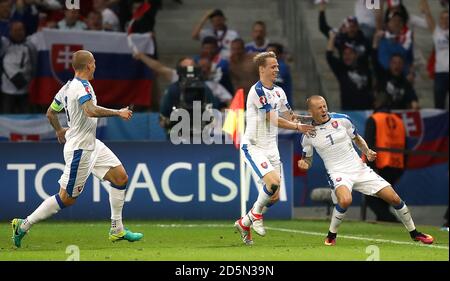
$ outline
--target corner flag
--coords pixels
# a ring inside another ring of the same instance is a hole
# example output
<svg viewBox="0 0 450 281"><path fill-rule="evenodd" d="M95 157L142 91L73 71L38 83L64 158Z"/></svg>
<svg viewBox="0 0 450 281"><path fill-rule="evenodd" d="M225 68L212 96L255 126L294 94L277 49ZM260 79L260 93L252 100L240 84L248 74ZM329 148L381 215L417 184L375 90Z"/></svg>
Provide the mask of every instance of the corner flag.
<svg viewBox="0 0 450 281"><path fill-rule="evenodd" d="M244 100L244 91L241 87L236 93L230 105L223 127L223 131L231 135L236 148L238 149L241 141L241 137L244 131L245 122L244 119L244 107L245 109Z"/></svg>

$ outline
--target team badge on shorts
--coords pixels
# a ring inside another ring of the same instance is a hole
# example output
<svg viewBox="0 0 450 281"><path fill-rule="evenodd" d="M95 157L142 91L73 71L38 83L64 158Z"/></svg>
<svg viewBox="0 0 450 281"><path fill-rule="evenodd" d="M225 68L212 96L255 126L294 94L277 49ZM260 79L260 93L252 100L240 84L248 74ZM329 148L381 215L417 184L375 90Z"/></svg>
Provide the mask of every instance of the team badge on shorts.
<svg viewBox="0 0 450 281"><path fill-rule="evenodd" d="M78 192L81 192L83 187L84 186L78 186L77 188Z"/></svg>
<svg viewBox="0 0 450 281"><path fill-rule="evenodd" d="M264 163L261 163L262 168L267 169L268 167L268 166L267 162L262 162Z"/></svg>
<svg viewBox="0 0 450 281"><path fill-rule="evenodd" d="M338 126L338 122L337 121L333 121L332 124L333 128L335 128L335 130Z"/></svg>
<svg viewBox="0 0 450 281"><path fill-rule="evenodd" d="M342 179L343 178L340 177L336 178L336 182L340 182Z"/></svg>

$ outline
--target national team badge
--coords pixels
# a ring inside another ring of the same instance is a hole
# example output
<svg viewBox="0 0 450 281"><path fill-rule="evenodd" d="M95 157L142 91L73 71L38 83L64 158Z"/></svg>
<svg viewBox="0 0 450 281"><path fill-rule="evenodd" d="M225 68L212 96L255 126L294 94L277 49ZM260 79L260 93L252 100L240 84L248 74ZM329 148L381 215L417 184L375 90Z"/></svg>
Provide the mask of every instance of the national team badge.
<svg viewBox="0 0 450 281"><path fill-rule="evenodd" d="M262 105L266 105L267 104L267 100L265 96L261 96L259 99L259 100Z"/></svg>
<svg viewBox="0 0 450 281"><path fill-rule="evenodd" d="M343 179L340 177L339 177L335 179L337 180L335 181L339 182Z"/></svg>
<svg viewBox="0 0 450 281"><path fill-rule="evenodd" d="M83 45L71 44L52 44L50 52L50 60L51 70L54 77L57 80L62 84L73 78L74 74L72 67L72 54L77 51L83 49Z"/></svg>
<svg viewBox="0 0 450 281"><path fill-rule="evenodd" d="M268 167L268 166L267 162L262 162L264 163L261 163L262 168L267 169Z"/></svg>
<svg viewBox="0 0 450 281"><path fill-rule="evenodd" d="M275 91L276 95L279 97L280 97L280 93L277 91Z"/></svg>
<svg viewBox="0 0 450 281"><path fill-rule="evenodd" d="M333 121L332 124L333 128L336 128L334 129L338 128L338 122L337 121Z"/></svg>

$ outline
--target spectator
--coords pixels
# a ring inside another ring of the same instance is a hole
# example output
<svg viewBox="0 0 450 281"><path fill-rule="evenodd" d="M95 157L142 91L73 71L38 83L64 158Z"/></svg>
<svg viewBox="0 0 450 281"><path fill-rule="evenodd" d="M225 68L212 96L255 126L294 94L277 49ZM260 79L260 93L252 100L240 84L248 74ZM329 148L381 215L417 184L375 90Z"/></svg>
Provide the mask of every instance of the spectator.
<svg viewBox="0 0 450 281"><path fill-rule="evenodd" d="M390 19L390 15L394 13L398 13L402 17L403 21L408 28L413 29L418 28L427 29L427 23L425 18L415 15L410 15L406 7L403 5L402 0L387 0L387 8L384 15L384 20L382 24L387 25ZM381 14L384 9L384 2L381 3L381 8L378 12ZM378 27L382 28L381 26Z"/></svg>
<svg viewBox="0 0 450 281"><path fill-rule="evenodd" d="M356 0L354 8L355 17L356 17L359 24L359 28L363 33L368 42L372 42L373 36L376 30L376 17L375 13L373 9L368 9L366 4L366 0Z"/></svg>
<svg viewBox="0 0 450 281"><path fill-rule="evenodd" d="M211 62L206 58L200 58L199 63L198 63L201 69L202 73L204 79L206 84L211 91L218 103L218 109L220 110L224 109L228 107L233 97L231 93L224 87L219 83L213 80L211 76Z"/></svg>
<svg viewBox="0 0 450 281"><path fill-rule="evenodd" d="M214 37L209 36L204 38L202 42L200 55L194 56L194 61L198 64L200 58L208 58L211 62L211 70L212 80L218 82L224 86L229 92L233 92L233 85L230 76L229 68L229 64L228 60L223 59L219 50L217 39Z"/></svg>
<svg viewBox="0 0 450 281"><path fill-rule="evenodd" d="M371 74L369 69L367 66L357 59L357 52L352 45L347 45L343 51L341 60L333 55L335 43L334 42L336 35L332 30L330 32L327 48L326 58L329 65L336 77L339 83L340 88L341 108L344 110L365 110L373 108L373 100Z"/></svg>
<svg viewBox="0 0 450 281"><path fill-rule="evenodd" d="M448 10L445 10L440 13L439 23L437 25L431 13L427 0L421 0L421 6L424 13L425 13L429 28L433 35L434 49L436 58L434 68L434 100L436 108L445 109L445 104L449 89L449 14Z"/></svg>
<svg viewBox="0 0 450 281"><path fill-rule="evenodd" d="M206 58L199 58L199 65L201 69L206 84L210 89L219 102L219 109L228 106L229 101L233 98L229 91L224 88L221 84L213 80L213 77L211 77L211 62ZM140 60L148 66L153 71L160 75L166 82L174 83L180 79L176 70L167 66L145 54L141 52L134 54L134 58ZM185 66L191 65L190 64L191 59L186 59L182 65Z"/></svg>
<svg viewBox="0 0 450 281"><path fill-rule="evenodd" d="M157 12L159 11L161 4L161 0L151 0L147 2L144 0L134 0L130 8L131 16L136 19L131 22L131 26L127 22L125 30L128 30L133 33L142 33L153 32L155 25Z"/></svg>
<svg viewBox="0 0 450 281"><path fill-rule="evenodd" d="M35 1L21 0L16 0L12 7L12 12L11 21L21 21L25 25L25 29L27 33L27 36L32 34L36 32L38 27L39 21L39 12L35 4L33 2Z"/></svg>
<svg viewBox="0 0 450 281"><path fill-rule="evenodd" d="M292 88L292 82L291 73L289 65L285 61L285 54L283 45L279 43L269 43L266 51L271 51L275 53L277 57L278 64L279 70L278 76L275 82L275 84L281 87L284 91L290 105L293 105Z"/></svg>
<svg viewBox="0 0 450 281"><path fill-rule="evenodd" d="M119 20L116 14L109 8L108 9L108 4L107 0L94 0L93 3L93 9L101 13L103 22L102 21L103 28L104 30L115 31L119 31L120 29Z"/></svg>
<svg viewBox="0 0 450 281"><path fill-rule="evenodd" d="M384 31L378 31L374 37L372 58L376 79L377 77L377 92L389 95L392 101L391 108L394 109L412 109L417 110L419 107L418 99L412 84L408 81L403 73L404 65L405 64L403 56L400 54L392 54L389 60L389 66L386 71L378 62L378 42L384 35Z"/></svg>
<svg viewBox="0 0 450 281"><path fill-rule="evenodd" d="M399 180L404 172L405 164L405 158L404 153L388 151L382 149L391 149L404 150L406 147L406 131L402 119L390 111L390 96L383 94L378 94L374 113L366 120L365 134L365 138L367 145L377 151L377 159L372 162L366 161L367 165L371 167L375 172L394 186ZM384 201L376 197L369 196L365 196L365 202L375 214L378 221L398 222L397 218L390 212L390 206Z"/></svg>
<svg viewBox="0 0 450 281"><path fill-rule="evenodd" d="M363 63L368 66L369 62L370 52L370 44L359 27L359 24L357 18L353 16L348 16L344 21L340 28L338 30L334 30L337 35L335 41L335 45L338 51L341 58L342 58L342 52L346 45L353 45L358 54L358 59ZM333 29L328 25L325 12L326 8L326 5L323 1L320 5L319 20L319 27L321 32L329 39L329 31Z"/></svg>
<svg viewBox="0 0 450 281"><path fill-rule="evenodd" d="M99 31L103 30L103 25L102 14L99 12L94 10L90 12L89 11L88 17L87 15L86 22L87 30L95 31Z"/></svg>
<svg viewBox="0 0 450 281"><path fill-rule="evenodd" d="M64 15L65 13L65 15L64 19L58 22L57 27L58 29L65 30L83 30L87 29L87 25L79 19L80 15L79 10L73 9L69 10L65 10Z"/></svg>
<svg viewBox="0 0 450 281"><path fill-rule="evenodd" d="M251 87L257 82L259 78L257 70L254 65L253 60L254 54L246 53L245 50L245 44L243 40L239 38L232 41L231 46L230 69L230 74L233 85L236 90L242 88L246 97Z"/></svg>
<svg viewBox="0 0 450 281"><path fill-rule="evenodd" d="M253 41L248 43L245 45L245 49L247 53L254 53L265 52L269 43L269 39L266 38L266 26L264 22L262 21L257 21L253 24L252 31L252 37Z"/></svg>
<svg viewBox="0 0 450 281"><path fill-rule="evenodd" d="M393 54L400 54L404 61L404 68L402 71L405 76L412 73L413 57L413 35L411 30L406 27L402 16L397 11L390 15L387 29L380 38L374 38L374 40L378 40L377 44L378 48L378 57L377 59L382 68L386 70L389 68L390 60Z"/></svg>
<svg viewBox="0 0 450 281"><path fill-rule="evenodd" d="M4 54L0 63L2 70L1 82L1 87L3 103L3 113L26 113L28 105L27 99L28 97L28 86L34 74L37 60L37 52L34 46L30 43L26 41L26 32L24 24L19 21L11 22L9 34L10 34L9 43L4 49Z"/></svg>
<svg viewBox="0 0 450 281"><path fill-rule="evenodd" d="M195 26L192 32L192 38L196 40L201 40L202 42L204 38L210 36L215 37L217 40L220 53L221 57L228 60L230 56L231 43L234 39L239 38L238 34L235 30L229 29L225 23L226 19L222 11L218 9L214 10L207 11L201 20L199 24ZM203 28L203 27L209 18L212 28Z"/></svg>
<svg viewBox="0 0 450 281"><path fill-rule="evenodd" d="M11 2L8 0L0 0L0 37L4 37L8 38L9 36L9 24L11 13Z"/></svg>

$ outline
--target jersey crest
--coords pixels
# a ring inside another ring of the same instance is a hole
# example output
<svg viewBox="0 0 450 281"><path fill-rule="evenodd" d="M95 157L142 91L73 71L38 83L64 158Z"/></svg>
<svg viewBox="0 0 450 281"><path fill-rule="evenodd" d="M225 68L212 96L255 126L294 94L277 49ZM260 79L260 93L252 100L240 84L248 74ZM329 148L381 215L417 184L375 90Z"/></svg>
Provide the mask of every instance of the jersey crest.
<svg viewBox="0 0 450 281"><path fill-rule="evenodd" d="M338 127L338 122L337 121L333 121L332 124L333 128L337 129Z"/></svg>

